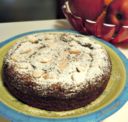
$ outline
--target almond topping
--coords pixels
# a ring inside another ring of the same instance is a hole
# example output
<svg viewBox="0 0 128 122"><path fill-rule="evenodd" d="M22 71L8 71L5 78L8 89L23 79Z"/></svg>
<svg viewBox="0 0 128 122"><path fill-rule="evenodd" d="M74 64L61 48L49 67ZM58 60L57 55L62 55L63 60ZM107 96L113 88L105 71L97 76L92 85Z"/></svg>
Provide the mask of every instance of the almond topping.
<svg viewBox="0 0 128 122"><path fill-rule="evenodd" d="M18 68L23 69L27 69L28 68L28 64L24 63L21 63L17 65Z"/></svg>
<svg viewBox="0 0 128 122"><path fill-rule="evenodd" d="M85 77L85 74L84 73L80 73L76 72L72 74L71 77L72 80L75 81L79 82L84 81Z"/></svg>
<svg viewBox="0 0 128 122"><path fill-rule="evenodd" d="M38 42L38 40L35 36L29 35L28 38L30 41L30 42L34 43Z"/></svg>
<svg viewBox="0 0 128 122"><path fill-rule="evenodd" d="M44 79L49 79L49 74L48 73L44 73L43 76Z"/></svg>
<svg viewBox="0 0 128 122"><path fill-rule="evenodd" d="M24 49L19 53L23 54L28 53L32 50L29 48L25 48L27 49Z"/></svg>
<svg viewBox="0 0 128 122"><path fill-rule="evenodd" d="M40 62L43 63L47 63L51 61L51 59L46 57L42 58Z"/></svg>
<svg viewBox="0 0 128 122"><path fill-rule="evenodd" d="M40 70L36 70L33 72L33 76L36 78L37 78L41 77L42 73L42 71Z"/></svg>
<svg viewBox="0 0 128 122"><path fill-rule="evenodd" d="M62 59L59 65L60 70L62 71L66 68L68 63L68 59Z"/></svg>
<svg viewBox="0 0 128 122"><path fill-rule="evenodd" d="M77 42L73 41L72 41L68 44L71 46L76 46L77 44Z"/></svg>
<svg viewBox="0 0 128 122"><path fill-rule="evenodd" d="M18 61L18 57L17 56L13 56L10 58L14 61Z"/></svg>
<svg viewBox="0 0 128 122"><path fill-rule="evenodd" d="M85 71L85 67L83 66L77 66L76 69L78 72L82 72Z"/></svg>
<svg viewBox="0 0 128 122"><path fill-rule="evenodd" d="M49 40L49 38L47 37L45 37L45 40Z"/></svg>
<svg viewBox="0 0 128 122"><path fill-rule="evenodd" d="M47 73L44 73L43 76L44 79L55 79L55 76L51 75Z"/></svg>
<svg viewBox="0 0 128 122"><path fill-rule="evenodd" d="M70 55L71 54L74 54L79 55L81 52L78 50L69 50Z"/></svg>

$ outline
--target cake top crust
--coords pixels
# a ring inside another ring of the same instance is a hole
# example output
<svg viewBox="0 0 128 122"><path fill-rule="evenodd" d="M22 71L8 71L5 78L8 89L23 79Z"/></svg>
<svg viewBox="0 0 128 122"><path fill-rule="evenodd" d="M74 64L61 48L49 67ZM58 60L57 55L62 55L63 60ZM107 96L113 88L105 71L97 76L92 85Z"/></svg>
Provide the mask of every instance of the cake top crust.
<svg viewBox="0 0 128 122"><path fill-rule="evenodd" d="M95 41L95 38L78 34L59 32L46 32L42 33L37 33L25 36L19 39L21 40L11 47L11 48L8 52L5 58L4 63L11 67L13 66L14 70L21 75L16 75L16 78L24 75L27 75L31 77L32 82L36 83L37 85L35 89L39 89L38 90L41 95L46 95L51 91L59 87L63 88L65 93L66 93L65 96L69 96L73 95L78 92L89 84L97 84L97 81L100 80L105 73L110 72L110 69L108 68L110 65L109 57L105 48L99 44ZM21 81L24 82L26 81Z"/></svg>

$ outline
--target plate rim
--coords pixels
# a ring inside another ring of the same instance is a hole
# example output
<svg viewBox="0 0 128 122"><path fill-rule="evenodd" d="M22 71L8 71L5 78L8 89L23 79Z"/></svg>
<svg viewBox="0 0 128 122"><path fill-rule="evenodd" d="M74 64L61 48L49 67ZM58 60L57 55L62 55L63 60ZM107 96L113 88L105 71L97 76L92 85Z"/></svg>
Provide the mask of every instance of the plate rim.
<svg viewBox="0 0 128 122"><path fill-rule="evenodd" d="M99 110L91 114L83 116L71 118L62 118L56 119L58 118L53 119L49 118L43 118L35 117L18 112L12 109L5 105L3 104L5 103L0 103L0 113L1 115L6 117L11 120L21 119L20 120L20 121L24 121L29 120L28 122L41 122L43 120L45 122L53 121L53 120L58 122L62 121L67 122L72 122L77 119L77 122L82 122L88 120L89 122L92 121L100 121L106 118L111 115L117 111L127 102L128 98L128 96L126 95L125 95L128 91L128 75L126 75L126 84L122 92L113 102ZM46 32L69 32L71 33L82 34L78 32L77 31L65 29L43 29L41 30L36 30L23 33L13 36L10 38L9 38L2 42L0 42L0 48L4 46L10 42L14 40L23 36L24 36L35 33ZM125 67L126 73L128 73L128 60L123 54L121 51L111 44L110 43L103 40L95 37L93 36L97 40L102 43L106 45L112 49L119 57L122 61ZM119 106L114 109L103 116L100 116L102 112L108 110L108 108L110 108L114 105L118 103L119 99L120 100L122 101ZM5 111L6 109L6 113Z"/></svg>

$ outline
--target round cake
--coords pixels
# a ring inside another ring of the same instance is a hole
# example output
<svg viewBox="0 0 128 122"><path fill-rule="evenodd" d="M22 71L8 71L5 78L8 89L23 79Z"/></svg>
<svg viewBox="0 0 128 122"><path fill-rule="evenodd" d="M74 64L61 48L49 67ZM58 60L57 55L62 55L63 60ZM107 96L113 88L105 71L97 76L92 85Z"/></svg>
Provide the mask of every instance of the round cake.
<svg viewBox="0 0 128 122"><path fill-rule="evenodd" d="M4 59L3 71L3 75L4 83L7 88L10 92L13 95L19 100L31 106L46 110L53 111L61 111L70 110L78 108L85 106L93 101L102 94L109 80L111 73L111 62L108 54L105 48L96 42L95 38L78 34L69 33L63 32L44 32L38 33L28 35L23 37L15 44L11 48L8 52Z"/></svg>

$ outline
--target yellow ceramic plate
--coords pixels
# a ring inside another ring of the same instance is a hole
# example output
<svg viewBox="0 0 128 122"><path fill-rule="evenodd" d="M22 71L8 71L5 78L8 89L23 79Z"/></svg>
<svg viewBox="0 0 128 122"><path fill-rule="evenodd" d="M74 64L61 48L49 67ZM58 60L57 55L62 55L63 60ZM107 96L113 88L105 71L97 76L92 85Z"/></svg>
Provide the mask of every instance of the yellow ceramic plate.
<svg viewBox="0 0 128 122"><path fill-rule="evenodd" d="M7 90L3 84L2 74L2 70L3 62L4 57L10 48L15 42L19 41L19 39L24 37L25 35L35 33L39 33L51 31L54 31L61 32L57 30L48 30L46 31L41 31L31 32L19 35L8 40L1 44L0 53L0 101L8 107L20 113L30 116L42 118L69 118L76 117L84 115L88 116L93 113L93 114L98 111L103 109L107 106L108 106L121 95L126 85L126 66L120 55L122 55L118 50L111 45L103 41L96 38L96 41L105 47L109 54L112 62L112 74L109 82L106 89L105 90L102 95L93 102L90 104L88 106L73 110L61 112L58 112L42 110L29 106L19 101L10 94ZM115 105L115 108L110 108L114 110L118 105ZM70 32L66 30L64 32ZM120 102L119 104L120 107ZM106 113L107 115L107 110Z"/></svg>

